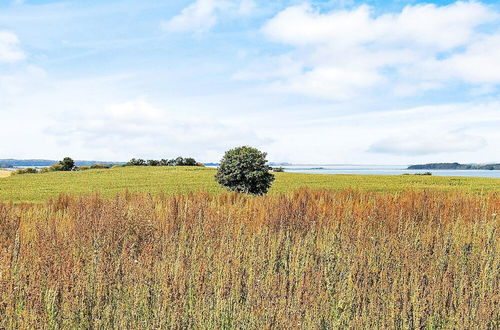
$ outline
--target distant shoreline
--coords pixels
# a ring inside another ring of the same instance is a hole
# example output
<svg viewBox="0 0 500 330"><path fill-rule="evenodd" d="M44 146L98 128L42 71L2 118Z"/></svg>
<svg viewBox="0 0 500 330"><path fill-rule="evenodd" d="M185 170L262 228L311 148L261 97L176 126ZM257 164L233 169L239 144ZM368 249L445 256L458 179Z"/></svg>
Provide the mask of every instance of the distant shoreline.
<svg viewBox="0 0 500 330"><path fill-rule="evenodd" d="M406 169L411 170L500 170L500 164L471 164L449 163L429 163L427 164L411 165Z"/></svg>

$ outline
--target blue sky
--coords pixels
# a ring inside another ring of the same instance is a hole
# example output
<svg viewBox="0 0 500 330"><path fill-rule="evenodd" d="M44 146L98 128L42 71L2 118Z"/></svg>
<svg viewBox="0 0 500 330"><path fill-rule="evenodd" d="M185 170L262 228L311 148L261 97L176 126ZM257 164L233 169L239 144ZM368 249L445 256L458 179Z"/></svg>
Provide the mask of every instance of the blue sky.
<svg viewBox="0 0 500 330"><path fill-rule="evenodd" d="M496 1L470 2L438 1L267 1L245 0L131 1L0 1L0 158L60 158L67 155L79 159L127 160L133 157L154 158L193 156L203 161L217 161L228 148L245 144L268 151L270 160L303 163L403 164L440 161L483 162L500 161L500 7Z"/></svg>

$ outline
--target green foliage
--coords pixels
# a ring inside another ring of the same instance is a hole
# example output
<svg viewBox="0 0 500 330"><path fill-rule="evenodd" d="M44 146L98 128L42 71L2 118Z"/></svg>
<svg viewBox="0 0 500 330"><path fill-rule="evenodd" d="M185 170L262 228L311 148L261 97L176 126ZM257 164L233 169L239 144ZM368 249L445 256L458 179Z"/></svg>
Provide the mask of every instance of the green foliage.
<svg viewBox="0 0 500 330"><path fill-rule="evenodd" d="M270 173L271 167L267 165L266 154L254 148L246 146L242 146L227 151L221 161L215 178L218 183L230 190L245 193L260 195L267 193L274 179L274 175Z"/></svg>
<svg viewBox="0 0 500 330"><path fill-rule="evenodd" d="M271 170L273 170L273 172L285 172L285 169L282 167L275 167Z"/></svg>
<svg viewBox="0 0 500 330"><path fill-rule="evenodd" d="M156 160L148 160L147 162L147 166L158 166L160 165L160 161Z"/></svg>
<svg viewBox="0 0 500 330"><path fill-rule="evenodd" d="M90 166L90 169L109 169L110 167L110 165L106 164L94 164Z"/></svg>
<svg viewBox="0 0 500 330"><path fill-rule="evenodd" d="M36 168L32 168L28 167L30 168L19 169L14 172L14 174L20 175L25 174L34 174L38 173L38 170Z"/></svg>
<svg viewBox="0 0 500 330"><path fill-rule="evenodd" d="M198 162L193 158L190 157L186 158L178 157L174 159L149 160L139 159L132 158L129 162L124 165L126 166L204 166L202 163Z"/></svg>
<svg viewBox="0 0 500 330"><path fill-rule="evenodd" d="M61 166L61 171L70 171L74 169L75 165L75 163L72 158L68 157L66 157L61 161L59 163Z"/></svg>
<svg viewBox="0 0 500 330"><path fill-rule="evenodd" d="M62 171L62 165L60 164L54 164L49 167L43 168L41 169L40 173L54 172L58 171Z"/></svg>
<svg viewBox="0 0 500 330"><path fill-rule="evenodd" d="M125 165L128 166L146 166L147 164L147 162L143 159L137 159L133 158Z"/></svg>

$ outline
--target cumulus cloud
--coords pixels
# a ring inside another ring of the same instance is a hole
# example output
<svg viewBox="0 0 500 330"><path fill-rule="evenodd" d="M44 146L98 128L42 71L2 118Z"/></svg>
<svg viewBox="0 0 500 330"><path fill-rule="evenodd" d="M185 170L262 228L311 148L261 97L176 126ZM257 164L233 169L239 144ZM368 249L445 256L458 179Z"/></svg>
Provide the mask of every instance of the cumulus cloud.
<svg viewBox="0 0 500 330"><path fill-rule="evenodd" d="M9 63L16 62L22 60L26 57L25 53L22 51L19 44L20 44L18 37L14 33L7 31L0 31L0 62L5 62Z"/></svg>
<svg viewBox="0 0 500 330"><path fill-rule="evenodd" d="M411 156L428 155L442 153L449 153L469 151L475 151L487 145L486 140L482 137L461 132L424 132L420 131L409 134L400 134L397 136L388 137L378 141L371 145L368 151L372 152Z"/></svg>
<svg viewBox="0 0 500 330"><path fill-rule="evenodd" d="M253 0L241 0L237 1L225 0L196 0L195 2L182 10L180 14L161 24L161 26L165 31L174 32L204 32L209 30L215 26L223 12L230 12L237 15L247 15L251 13L255 7L255 4Z"/></svg>
<svg viewBox="0 0 500 330"><path fill-rule="evenodd" d="M297 73L291 72L288 76L277 79L271 79L272 85L284 90L330 99L348 99L366 91L380 90L393 92L404 96L428 90L446 87L447 81L454 80L472 84L500 84L499 42L500 38L500 13L485 5L475 2L457 2L446 6L439 6L432 4L422 4L406 7L400 12L375 15L372 8L365 5L349 10L336 10L328 12L321 12L308 4L289 7L280 12L263 26L262 31L271 41L291 46L293 50L287 54L301 70ZM490 29L481 29L487 24Z"/></svg>

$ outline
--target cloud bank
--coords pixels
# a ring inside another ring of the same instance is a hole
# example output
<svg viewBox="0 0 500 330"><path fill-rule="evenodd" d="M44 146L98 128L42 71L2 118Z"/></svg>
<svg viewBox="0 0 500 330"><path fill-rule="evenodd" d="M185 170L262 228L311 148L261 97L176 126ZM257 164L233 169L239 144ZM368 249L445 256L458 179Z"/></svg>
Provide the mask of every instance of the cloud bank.
<svg viewBox="0 0 500 330"><path fill-rule="evenodd" d="M26 56L24 52L20 49L20 43L18 37L13 33L8 31L4 31L0 30L0 62L11 63L23 60Z"/></svg>
<svg viewBox="0 0 500 330"><path fill-rule="evenodd" d="M337 10L323 12L309 4L288 7L277 14L264 25L262 32L273 42L292 47L292 51L281 55L293 62L292 66L301 69L286 73L281 66L275 69L275 79L269 79L272 86L279 90L321 98L336 100L350 99L360 95L383 92L398 96L406 96L431 90L441 89L450 79L473 85L500 84L500 13L485 5L475 2L458 2L445 6L423 4L406 6L401 12L374 14L374 8L364 5L348 10Z"/></svg>

